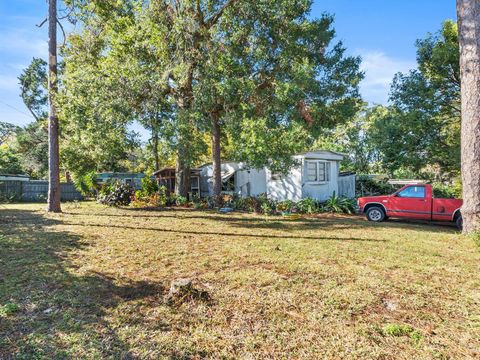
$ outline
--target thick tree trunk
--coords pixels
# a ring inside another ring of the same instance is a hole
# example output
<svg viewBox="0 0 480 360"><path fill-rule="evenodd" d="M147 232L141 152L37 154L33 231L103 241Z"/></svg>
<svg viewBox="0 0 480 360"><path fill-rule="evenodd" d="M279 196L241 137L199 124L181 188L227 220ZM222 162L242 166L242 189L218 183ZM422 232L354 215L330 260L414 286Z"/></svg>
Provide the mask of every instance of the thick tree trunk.
<svg viewBox="0 0 480 360"><path fill-rule="evenodd" d="M56 0L49 0L49 10L48 14L49 28L49 39L48 43L49 51L49 72L48 81L49 113L48 127L49 143L49 178L48 199L47 212L61 212L60 197L59 140L59 126L56 112L55 97L58 91L57 72L57 7Z"/></svg>
<svg viewBox="0 0 480 360"><path fill-rule="evenodd" d="M190 190L190 168L189 164L185 160L186 156L182 155L185 153L180 149L177 154L176 167L176 176L175 195L180 196L187 197Z"/></svg>
<svg viewBox="0 0 480 360"><path fill-rule="evenodd" d="M457 11L459 27L461 83L462 119L461 134L463 199L464 203L461 210L463 218L463 228L465 233L480 231L480 0L457 0Z"/></svg>
<svg viewBox="0 0 480 360"><path fill-rule="evenodd" d="M216 112L211 113L212 131L212 152L213 174L213 195L217 197L221 195L222 188L221 165L221 146L220 142L221 132L219 121L219 114L220 113Z"/></svg>

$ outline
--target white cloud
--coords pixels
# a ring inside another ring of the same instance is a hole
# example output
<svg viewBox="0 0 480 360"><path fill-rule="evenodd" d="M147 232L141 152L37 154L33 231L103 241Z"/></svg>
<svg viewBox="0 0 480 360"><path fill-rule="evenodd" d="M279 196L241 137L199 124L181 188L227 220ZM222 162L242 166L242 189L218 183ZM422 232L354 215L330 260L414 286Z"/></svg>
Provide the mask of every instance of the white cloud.
<svg viewBox="0 0 480 360"><path fill-rule="evenodd" d="M386 104L388 101L388 96L391 83L395 74L399 72L407 72L412 69L416 68L416 62L412 60L399 59L391 57L381 51L361 50L357 52L362 58L361 70L365 72L365 77L360 86L361 93L364 99L369 102L381 104Z"/></svg>
<svg viewBox="0 0 480 360"><path fill-rule="evenodd" d="M0 54L9 54L6 56L15 57L39 57L46 58L48 54L47 40L44 36L44 31L39 30L37 34L25 29L17 28L12 28L2 31L2 35L0 38Z"/></svg>

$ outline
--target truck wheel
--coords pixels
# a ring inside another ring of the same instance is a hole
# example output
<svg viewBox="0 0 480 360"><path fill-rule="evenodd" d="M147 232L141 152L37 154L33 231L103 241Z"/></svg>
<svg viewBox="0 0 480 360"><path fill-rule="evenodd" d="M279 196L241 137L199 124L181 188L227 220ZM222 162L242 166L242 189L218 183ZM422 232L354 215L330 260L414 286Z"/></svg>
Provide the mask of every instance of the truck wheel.
<svg viewBox="0 0 480 360"><path fill-rule="evenodd" d="M383 209L379 207L371 207L367 209L366 216L369 221L376 222L381 222L385 220L386 216L386 215Z"/></svg>
<svg viewBox="0 0 480 360"><path fill-rule="evenodd" d="M461 215L460 216L459 215L455 221L455 223L458 229L461 230L463 229L463 219Z"/></svg>

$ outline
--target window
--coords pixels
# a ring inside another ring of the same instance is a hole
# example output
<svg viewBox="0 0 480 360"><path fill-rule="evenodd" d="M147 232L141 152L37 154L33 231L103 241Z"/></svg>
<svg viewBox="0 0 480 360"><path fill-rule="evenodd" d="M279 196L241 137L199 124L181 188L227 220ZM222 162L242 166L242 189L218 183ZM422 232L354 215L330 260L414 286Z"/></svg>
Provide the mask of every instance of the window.
<svg viewBox="0 0 480 360"><path fill-rule="evenodd" d="M199 177L192 177L190 178L191 186L191 192L194 193L199 193L200 188L199 183Z"/></svg>
<svg viewBox="0 0 480 360"><path fill-rule="evenodd" d="M306 161L306 174L307 182L326 182L330 181L330 163L323 161Z"/></svg>
<svg viewBox="0 0 480 360"><path fill-rule="evenodd" d="M424 198L425 196L425 187L421 186L410 186L403 190L397 194L398 197L407 198Z"/></svg>

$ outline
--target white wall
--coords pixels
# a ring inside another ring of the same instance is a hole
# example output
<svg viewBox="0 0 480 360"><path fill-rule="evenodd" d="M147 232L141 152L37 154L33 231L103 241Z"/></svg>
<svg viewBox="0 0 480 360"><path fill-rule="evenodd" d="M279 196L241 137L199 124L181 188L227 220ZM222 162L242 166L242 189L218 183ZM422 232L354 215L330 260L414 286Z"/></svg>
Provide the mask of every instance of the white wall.
<svg viewBox="0 0 480 360"><path fill-rule="evenodd" d="M302 169L303 165L299 165L291 169L289 173L282 176L280 180L273 180L271 171L267 169L266 171L267 189L267 194L269 198L279 201L288 200L299 201L302 197Z"/></svg>
<svg viewBox="0 0 480 360"><path fill-rule="evenodd" d="M326 200L332 196L334 192L338 195L338 161L333 161L329 160L330 166L330 180L326 182L316 183L308 183L306 180L306 172L305 161L312 160L320 160L312 158L309 159L305 158L303 162L303 167L304 175L302 185L303 192L302 193L303 198L307 197L316 199L322 201Z"/></svg>
<svg viewBox="0 0 480 360"><path fill-rule="evenodd" d="M249 169L245 170L241 170L237 171L235 179L235 183L236 193L242 197L251 196L257 196L267 192L266 173L265 169Z"/></svg>

